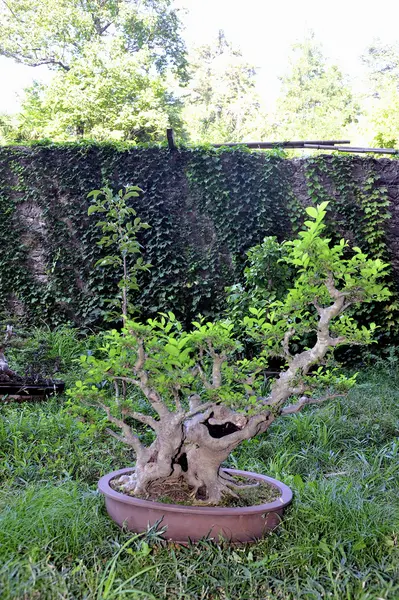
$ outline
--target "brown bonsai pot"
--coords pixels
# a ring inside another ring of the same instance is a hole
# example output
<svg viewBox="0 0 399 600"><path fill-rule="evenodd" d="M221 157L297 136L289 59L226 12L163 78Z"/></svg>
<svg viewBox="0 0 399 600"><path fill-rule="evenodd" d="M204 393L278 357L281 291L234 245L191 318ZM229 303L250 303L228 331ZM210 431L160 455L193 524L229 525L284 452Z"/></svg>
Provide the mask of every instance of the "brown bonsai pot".
<svg viewBox="0 0 399 600"><path fill-rule="evenodd" d="M279 481L266 476L250 472L230 469L224 469L228 473L234 475L258 480L277 487L281 494L274 502L246 507L225 507L189 506L156 502L136 498L113 490L109 484L112 479L120 475L131 473L135 468L126 468L108 474L101 478L98 485L100 492L105 495L106 508L111 518L120 526L125 526L129 531L142 532L147 530L148 526L154 525L157 521L161 521L161 527L167 527L164 537L175 542L186 543L190 540L197 541L202 538L223 538L233 543L242 543L254 541L263 537L265 533L273 530L278 526L285 508L292 500L292 492L290 488Z"/></svg>

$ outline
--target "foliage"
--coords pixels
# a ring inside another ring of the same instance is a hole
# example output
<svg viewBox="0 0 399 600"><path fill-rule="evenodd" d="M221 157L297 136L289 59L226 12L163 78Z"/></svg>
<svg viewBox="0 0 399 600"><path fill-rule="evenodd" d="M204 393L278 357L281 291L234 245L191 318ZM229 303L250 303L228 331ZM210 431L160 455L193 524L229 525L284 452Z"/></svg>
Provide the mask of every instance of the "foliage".
<svg viewBox="0 0 399 600"><path fill-rule="evenodd" d="M161 73L169 64L178 70L185 69L185 48L179 34L180 24L177 12L171 7L171 0L146 0L142 3L135 0L106 0L102 2L54 2L54 0L12 0L1 5L0 53L28 66L47 65L56 70L68 71L76 60L82 57L88 49L102 48L112 45L130 53L136 53L147 49L151 61Z"/></svg>
<svg viewBox="0 0 399 600"><path fill-rule="evenodd" d="M349 124L357 121L359 113L359 107L347 82L337 66L328 64L323 54L321 47L311 35L303 43L295 45L290 71L286 76L282 77L282 88L277 104L274 127L277 137L285 139L342 139L342 133Z"/></svg>
<svg viewBox="0 0 399 600"><path fill-rule="evenodd" d="M216 143L238 142L250 139L262 137L262 133L265 129L265 115L263 111L260 98L256 91L255 84L256 71L254 67L246 62L239 50L235 49L231 43L227 41L223 31L220 31L217 40L213 43L198 48L193 55L190 66L191 78L186 92L183 98L184 104L183 116L190 140L195 143L211 142Z"/></svg>
<svg viewBox="0 0 399 600"><path fill-rule="evenodd" d="M161 141L164 137L166 128L173 127L179 135L183 136L180 114L181 107L179 102L168 89L167 83L162 77L149 74L147 65L148 55L133 56L114 50L109 56L96 53L85 56L66 72L57 72L48 85L35 84L26 91L21 110L16 120L16 125L12 131L13 139L18 142L46 138L58 141L65 141L83 138L102 140L133 140L137 142Z"/></svg>
<svg viewBox="0 0 399 600"><path fill-rule="evenodd" d="M172 313L146 323L126 321L121 333L115 330L104 335L104 344L98 354L80 358L87 374L68 394L87 405L100 407L117 431L109 430L112 436L133 448L137 457L134 476L124 482L129 492L138 495L148 493L152 483L181 478L190 486L194 499L218 505L231 487L220 478L219 467L239 443L266 431L278 416L298 412L307 404L321 401L312 398L313 394L330 396L333 389L343 392L355 384L355 380L321 367L334 349L344 345L372 343L376 325L360 326L347 313L348 308L366 302L386 300L391 294L381 281L388 265L378 258L370 259L356 246L351 257L345 255L348 244L343 238L335 246L323 234L327 202L316 207L308 207L306 211L311 220L305 221L305 228L294 241L285 242L285 260L296 272L295 283L281 299L269 299L265 308L249 308L250 316L245 316L242 323L261 350L250 360L241 354L242 347L235 337L233 323L228 320L213 322L202 320L193 323L192 331L185 331ZM287 364L277 378L265 390L264 375L271 358L278 356ZM141 438L135 423L147 425L154 431L155 439L149 444ZM308 347L292 354L291 342L303 343L309 333L314 335ZM130 384L139 394L120 396L119 385ZM196 496L199 489L205 489L205 500ZM147 405L147 412L137 406L141 401Z"/></svg>
<svg viewBox="0 0 399 600"><path fill-rule="evenodd" d="M362 59L367 69L369 94L368 111L368 117L370 136L377 145L384 147L396 147L399 143L399 132L397 123L399 111L399 44L385 44L377 39L367 50Z"/></svg>
<svg viewBox="0 0 399 600"><path fill-rule="evenodd" d="M235 282L241 277L245 259L245 251L261 242L265 235L276 234L280 240L290 228L290 224L292 192L288 175L284 168L284 154L278 152L262 153L251 153L245 150L233 150L223 149L219 151L196 151L192 153L187 168L187 175L190 186L189 208L193 211L197 231L195 239L197 243L195 247L190 248L188 258L190 281L194 283L193 290L193 301L194 315L199 312L207 315L209 308L204 309L204 298L212 299L213 311L224 308L225 300L224 289L227 284ZM206 255L201 249L206 244ZM203 279L199 288L198 279Z"/></svg>
<svg viewBox="0 0 399 600"><path fill-rule="evenodd" d="M304 210L300 202L307 195L314 204L329 200L327 220L329 235L348 238L386 262L392 250L387 244L388 214L387 210L388 192L380 177L384 162L349 156L314 156L300 163L289 162L280 152L250 152L244 149L184 149L171 154L166 148L141 146L133 148L127 144L52 144L48 142L30 147L0 147L0 179L2 183L0 198L0 233L3 243L0 258L0 299L3 312L17 314L25 321L39 325L44 321L52 326L67 322L90 328L99 323L106 308L105 300L114 296L118 279L108 266L96 270L93 265L106 254L97 244L98 238L95 215L87 216L88 202L84 199L89 191L107 184L115 190L137 182L144 191L135 203L138 215L153 228L139 233L139 241L144 247L146 260L153 265L150 274L143 272L139 275L140 293L134 302L142 307L143 318L170 310L188 326L199 312L212 318L226 309L225 286L242 283L248 248L261 244L265 236L276 236L279 242L289 238L303 226ZM372 307L374 321L382 316L380 334L386 329L385 314L391 323L395 321L393 313L381 304ZM302 169L307 174L308 192L302 191L297 199L293 192L298 179L303 177Z"/></svg>
<svg viewBox="0 0 399 600"><path fill-rule="evenodd" d="M386 239L386 224L391 215L388 211L389 202L386 187L381 181L374 162L360 162L363 173L362 183L358 186L354 182L355 163L349 157L336 154L328 161L323 161L318 156L307 160L305 172L309 196L315 204L322 201L329 201L327 224L330 236L336 240L349 233L354 244L362 245L368 253L385 261L389 261L389 250ZM355 317L362 323L377 322L379 329L377 336L381 342L397 333L398 304L389 268L386 274L386 282L392 293L388 302L383 305L383 309L372 303L357 310Z"/></svg>
<svg viewBox="0 0 399 600"><path fill-rule="evenodd" d="M103 235L97 243L101 247L116 251L116 254L108 254L97 262L95 266L111 266L114 272L120 272L121 278L118 283L119 293L116 299L107 301L114 310L113 317L122 315L124 326L128 316L136 312L132 304L130 294L139 289L137 276L140 271L148 271L150 264L145 264L141 255L141 248L137 238L139 231L151 227L146 223L142 222L136 211L126 203L131 198L137 198L142 190L136 186L129 186L124 193L122 189L116 194L108 187L90 192L88 196L93 202L88 210L88 216L98 212L103 215L101 220L95 224L100 227ZM130 259L138 255L134 263L130 263Z"/></svg>
<svg viewBox="0 0 399 600"><path fill-rule="evenodd" d="M148 0L141 2L134 0L107 0L103 2L64 2L29 0L14 0L1 4L0 54L30 66L46 65L56 73L48 85L35 84L27 90L26 97L13 134L16 141L48 137L54 140L67 140L82 137L94 139L131 139L139 141L157 140L166 127L171 125L179 128L179 104L168 90L167 74L172 70L179 81L186 81L185 47L180 35L180 22L177 11L171 7L171 0Z"/></svg>
<svg viewBox="0 0 399 600"><path fill-rule="evenodd" d="M244 282L226 288L227 296L227 311L233 321L240 321L245 315L250 307L259 308L264 308L272 301L278 299L280 300L289 288L292 280L293 274L292 268L283 260L286 255L286 246L278 242L276 237L270 236L264 238L262 243L251 248L247 252L247 263L244 269Z"/></svg>
<svg viewBox="0 0 399 600"><path fill-rule="evenodd" d="M0 258L0 297L5 310L21 311L27 320L38 324L42 318L53 325L66 321L88 326L98 323L105 310L105 299L112 297L118 280L110 267L105 266L101 272L93 267L106 253L97 246L98 235L94 215L88 217L85 197L89 191L107 183L115 190L137 181L144 191L136 200L135 207L143 220L151 224L152 230L140 232L139 241L145 248L146 260L153 265L150 276L141 272L139 279L141 292L136 301L143 307L143 315L148 316L159 311L171 310L187 324L198 314L215 314L224 308L224 287L239 279L245 251L262 240L265 235L276 234L281 238L290 227L286 199L290 196L288 179L282 156L273 153L259 154L237 150L228 152L203 149L187 150L171 155L167 149L102 144L60 145L46 144L29 148L8 147L0 150L0 176L2 181L0 233L5 243ZM44 258L40 281L32 267L32 255L36 251ZM33 229L26 225L32 210L41 226Z"/></svg>
<svg viewBox="0 0 399 600"><path fill-rule="evenodd" d="M398 43L390 44L384 43L378 39L368 47L366 53L361 57L368 71L369 81L373 95L379 96L381 92L387 84L396 83L397 87L399 84L399 47Z"/></svg>
<svg viewBox="0 0 399 600"><path fill-rule="evenodd" d="M67 378L67 384L76 380L79 358L83 353L90 352L93 344L91 338L69 325L65 324L51 329L47 327L25 329L17 324L15 331L17 339L13 346L6 352L11 368L18 373L28 375L33 374L40 375L44 378L55 376L63 379Z"/></svg>
<svg viewBox="0 0 399 600"><path fill-rule="evenodd" d="M375 143L380 146L390 148L399 146L399 129L398 125L399 111L399 80L386 85L380 90L379 97L374 99L370 111L370 127L373 134Z"/></svg>
<svg viewBox="0 0 399 600"><path fill-rule="evenodd" d="M4 600L34 596L55 600L61 596L97 600L101 580L106 580L110 563L118 552L114 581L109 580L109 598L129 577L147 567L156 568L137 577L133 586L160 599L166 596L172 600L213 597L217 600L239 597L245 600L262 597L296 600L305 592L309 598L330 597L334 600L371 600L378 597L393 600L398 597L397 553L399 458L397 436L399 385L397 368L385 371L386 364L364 371L347 398L276 422L272 434L238 447L227 463L233 468L252 470L281 479L294 490L294 500L277 531L263 540L241 548L205 541L186 547L176 547L155 541L153 533L139 539L114 525L107 515L96 489L98 478L108 472L130 464L132 456L122 445L99 432L88 433L89 426L73 418L64 410L62 399L52 399L45 403L3 406L0 430L0 478L2 483L0 497L1 542L0 547L0 585ZM117 597L128 600L133 594L121 589Z"/></svg>
<svg viewBox="0 0 399 600"><path fill-rule="evenodd" d="M390 297L390 292L383 283L377 283L385 276L388 265L379 259L369 259L358 247L354 247L352 256L347 257L348 243L342 238L332 247L330 239L322 236L325 226L323 222L326 216L327 202L317 207L308 207L305 212L315 221L305 221L306 230L300 232L298 239L283 243L288 252L284 259L296 272L294 285L282 300L276 300L272 305L272 313L270 307L260 308L250 308L251 316L245 317L244 321L252 332L257 341L267 345L265 356L269 354L290 360L290 343L295 342L301 344L304 340L309 344L309 334L320 332L320 323L322 319L320 308L336 298L336 286L345 297L345 301L338 315L330 324L330 333L338 345L342 345L338 340L344 341L344 345L371 343L377 329L375 323L359 326L355 317L361 302L382 301ZM352 305L356 306L356 310L348 311ZM318 380L322 379L318 371Z"/></svg>
<svg viewBox="0 0 399 600"><path fill-rule="evenodd" d="M14 124L15 119L11 116L6 114L0 114L0 145L10 143L13 137L13 133L15 129L15 122Z"/></svg>

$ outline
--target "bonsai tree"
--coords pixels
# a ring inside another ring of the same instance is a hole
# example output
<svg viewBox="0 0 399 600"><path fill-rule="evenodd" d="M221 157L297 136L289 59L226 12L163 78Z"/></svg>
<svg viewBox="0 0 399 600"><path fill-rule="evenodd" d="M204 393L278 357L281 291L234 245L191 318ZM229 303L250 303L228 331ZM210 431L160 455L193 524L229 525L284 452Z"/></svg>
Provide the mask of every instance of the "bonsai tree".
<svg viewBox="0 0 399 600"><path fill-rule="evenodd" d="M327 203L306 209L310 218L296 240L285 243L285 262L296 270L296 281L282 299L272 301L265 307L251 309L241 324L261 349L255 359L244 358L240 342L235 339L233 322L228 321L208 322L202 319L195 322L191 331L185 331L170 312L143 324L133 320L127 320L121 332L113 330L108 333L98 355L81 358L86 370L85 378L77 383L73 395L82 401L99 407L104 411L111 425L108 430L111 435L133 449L136 456L136 468L134 473L121 479L124 492L145 497L153 485L184 482L190 488L194 502L218 504L225 494L235 494L236 483L220 466L240 443L265 432L276 419L300 411L306 406L344 393L354 382L355 378L346 378L329 365L333 349L346 344L369 344L372 340L375 326L359 327L347 312L362 303L384 299L390 294L382 282L387 266L379 259L370 259L358 248L349 249L344 239L334 245L323 234ZM283 357L285 366L273 381L264 380L270 357ZM309 345L292 355L293 342L297 346L305 338ZM118 392L121 382L129 385L125 400Z"/></svg>

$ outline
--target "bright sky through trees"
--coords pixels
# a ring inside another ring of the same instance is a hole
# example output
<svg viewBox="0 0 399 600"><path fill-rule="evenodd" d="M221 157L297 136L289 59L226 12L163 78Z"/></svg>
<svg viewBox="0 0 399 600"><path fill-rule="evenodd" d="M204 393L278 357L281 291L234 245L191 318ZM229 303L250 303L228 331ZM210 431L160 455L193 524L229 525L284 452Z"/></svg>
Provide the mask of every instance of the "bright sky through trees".
<svg viewBox="0 0 399 600"><path fill-rule="evenodd" d="M317 138L336 136L351 140L354 145L399 145L399 95L387 72L382 71L376 100L364 63L360 58L375 41L380 47L399 40L396 26L399 9L396 0L387 0L379 11L369 0L335 0L334 4L315 0L283 0L273 2L266 0L174 0L176 6L182 9L181 16L185 29L182 33L188 47L191 66L195 63L196 47L216 43L220 29L234 50L241 49L241 64L256 67L244 101L238 93L235 103L233 88L224 96L222 84L230 82L234 88L231 70L218 80L217 68L213 75L213 88L223 92L209 102L194 104L187 94L196 82L195 77L188 88L179 90L173 82L165 91L183 99L194 111L183 115L186 134L178 131L181 126L178 103L170 104L161 89L158 102L152 102L142 85L141 102L120 104L123 94L132 94L130 82L134 82L134 76L117 61L117 79L101 72L94 81L87 61L90 94L84 95L85 103L76 102L76 85L61 91L58 84L67 84L65 72L58 75L39 102L36 87L15 122L3 118L3 134L9 139L36 139L43 136L55 139L71 139L71 131L83 130L85 136L101 139L105 137L141 140L136 135L149 117L152 127L145 126L144 139L148 141L166 128L166 118L180 135L189 134L191 141L232 141L252 139L271 139L307 137L314 132ZM0 57L0 113L18 113L24 89L35 79L47 84L55 74L44 67L34 68L17 64L13 60ZM322 62L320 68L331 74L311 83L306 96L304 83L298 86L293 77L294 42L306 43L312 31L315 44L321 43ZM112 98L116 121L108 114L101 115L95 110L97 121L93 121L91 112L97 101L104 101L104 84L112 95L104 102L107 107ZM280 78L288 76L292 91L280 87ZM53 115L54 98L63 98L63 107L57 102L57 114ZM296 99L296 87L301 93L301 101L297 106L288 99ZM78 90L81 94L80 75L75 69L71 76L78 76ZM203 132L201 122L205 114L208 125ZM76 129L76 121L84 121L85 127ZM122 95L114 92L116 81ZM215 121L213 115L219 114L222 106L226 107ZM230 131L231 125L237 121L240 125Z"/></svg>
<svg viewBox="0 0 399 600"><path fill-rule="evenodd" d="M378 36L385 44L398 38L397 22L399 17L399 5L397 0L386 0L379 9L371 0L336 0L331 3L319 0L244 0L176 0L176 5L188 11L183 18L186 28L184 35L189 46L207 43L216 36L219 29L223 29L228 39L241 49L246 59L258 67L258 89L267 104L275 100L279 87L279 78L286 70L292 44L303 39L309 30L314 30L317 39L323 42L325 53L338 64L343 71L348 73L354 81L354 86L359 88L363 71L359 58L369 44ZM1 84L0 111L15 112L18 108L17 94L35 78L47 80L49 76L45 68L31 68L16 64L10 59L0 58L0 80Z"/></svg>

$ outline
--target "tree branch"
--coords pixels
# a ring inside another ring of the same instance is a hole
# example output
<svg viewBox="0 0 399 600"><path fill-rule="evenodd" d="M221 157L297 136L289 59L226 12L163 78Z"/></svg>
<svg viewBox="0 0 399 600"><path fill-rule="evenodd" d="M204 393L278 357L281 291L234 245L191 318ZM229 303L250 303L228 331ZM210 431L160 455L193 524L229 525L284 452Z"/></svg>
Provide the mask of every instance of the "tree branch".
<svg viewBox="0 0 399 600"><path fill-rule="evenodd" d="M319 304L317 298L314 298L313 302L312 302L316 310L320 317L322 309L322 308Z"/></svg>
<svg viewBox="0 0 399 600"><path fill-rule="evenodd" d="M290 396L306 391L302 383L297 382L298 376L302 376L307 374L311 366L321 361L324 357L330 348L345 342L346 338L342 337L332 338L330 335L330 322L341 313L345 302L345 294L340 292L335 286L334 280L330 272L325 282L327 289L334 301L330 306L324 308L319 306L316 299L313 301L319 316L317 331L317 340L313 347L291 357L288 368L276 380L272 385L271 392L269 399L269 404L275 406L283 406Z"/></svg>
<svg viewBox="0 0 399 600"><path fill-rule="evenodd" d="M144 449L144 447L140 441L138 436L132 432L128 424L112 415L109 407L101 403L100 402L100 406L105 412L109 421L120 428L123 432L123 436L118 436L119 441L121 441L132 447L138 456Z"/></svg>
<svg viewBox="0 0 399 600"><path fill-rule="evenodd" d="M194 377L197 373L198 374L203 384L206 389L212 389L212 385L209 382L206 376L202 366L200 363L197 363L193 369L192 373Z"/></svg>
<svg viewBox="0 0 399 600"><path fill-rule="evenodd" d="M222 375L221 371L223 363L227 361L227 357L223 354L219 355L215 353L213 358L212 373L212 389L216 389L222 387Z"/></svg>
<svg viewBox="0 0 399 600"><path fill-rule="evenodd" d="M124 382L132 384L137 386L140 387L140 381L129 377L121 376L113 376L113 379L116 380L124 381Z"/></svg>
<svg viewBox="0 0 399 600"><path fill-rule="evenodd" d="M187 420L195 416L200 413L210 411L208 410L218 405L213 402L207 402L192 408L189 412L184 415L184 419Z"/></svg>
<svg viewBox="0 0 399 600"><path fill-rule="evenodd" d="M230 419L226 419L224 415L216 415L216 418L212 419L214 425L215 424L237 421L241 418L241 423L237 422L239 428L235 431L229 434L219 438L210 436L208 429L203 420L193 420L193 422L187 425L186 431L187 435L187 440L210 449L215 452L219 452L227 450L229 454L239 443L246 439L249 439L265 431L273 421L275 417L270 411L255 415L248 419L243 415L231 411ZM222 407L219 409L227 411L227 407ZM235 413L237 419L233 418Z"/></svg>
<svg viewBox="0 0 399 600"><path fill-rule="evenodd" d="M145 415L141 413L131 410L127 408L123 408L121 413L125 416L128 416L150 427L155 431L158 432L160 422L148 415Z"/></svg>
<svg viewBox="0 0 399 600"><path fill-rule="evenodd" d="M341 299L343 297L347 295L343 292L340 291L336 288L335 283L333 276L331 272L328 272L327 277L324 283L331 297L335 300Z"/></svg>
<svg viewBox="0 0 399 600"><path fill-rule="evenodd" d="M6 0L1 0L1 1L8 9L11 13L15 19L21 23L23 23L23 22L12 9L11 7Z"/></svg>
<svg viewBox="0 0 399 600"><path fill-rule="evenodd" d="M331 338L330 336L330 345L334 347L340 344L348 343L348 339L344 336L339 336L335 338Z"/></svg>
<svg viewBox="0 0 399 600"><path fill-rule="evenodd" d="M103 35L107 30L113 23L111 20L110 22L106 23L105 24L101 26L100 24L96 25L95 24L96 30L99 36Z"/></svg>
<svg viewBox="0 0 399 600"><path fill-rule="evenodd" d="M179 412L183 412L183 410L180 399L179 393L180 389L181 389L179 384L174 384L172 387L172 394L174 398L176 409Z"/></svg>
<svg viewBox="0 0 399 600"><path fill-rule="evenodd" d="M222 386L222 377L221 370L223 363L227 361L227 356L223 354L218 354L214 349L211 340L206 340L207 345L208 353L212 358L213 362L212 367L212 381L210 389L216 389Z"/></svg>
<svg viewBox="0 0 399 600"><path fill-rule="evenodd" d="M280 413L282 416L290 414L298 413L305 406L311 404L318 404L331 399L339 397L345 397L345 394L333 394L320 398L310 398L305 396L300 399L298 403L288 406L282 409Z"/></svg>
<svg viewBox="0 0 399 600"><path fill-rule="evenodd" d="M137 339L138 346L137 351L137 360L133 368L133 371L139 379L134 379L129 377L117 376L113 378L128 383L130 383L140 388L143 393L154 409L160 417L169 415L169 411L156 390L148 386L148 374L144 368L145 362L147 358L144 345L144 340L137 337L133 331L129 332Z"/></svg>
<svg viewBox="0 0 399 600"><path fill-rule="evenodd" d="M31 67L36 67L46 65L54 65L60 67L67 72L72 68L59 60L51 59L35 60L28 56L20 56L14 53L7 51L2 51L3 56L14 59L17 63L24 64Z"/></svg>
<svg viewBox="0 0 399 600"><path fill-rule="evenodd" d="M292 328L285 332L284 338L282 342L282 345L285 357L289 360L293 357L292 356L289 350L289 344L290 340L294 334L296 329Z"/></svg>
<svg viewBox="0 0 399 600"><path fill-rule="evenodd" d="M144 340L142 339L137 339L138 347L137 354L138 352L138 357L136 362L134 366L134 371L138 373L144 368L145 361L147 357L146 352L145 354Z"/></svg>
<svg viewBox="0 0 399 600"><path fill-rule="evenodd" d="M105 432L113 437L119 441L123 443L127 443L126 442L125 438L121 435L118 434L111 429L106 427Z"/></svg>
<svg viewBox="0 0 399 600"><path fill-rule="evenodd" d="M117 381L118 380L114 380L115 398L116 403L119 408L120 405L120 396L119 387Z"/></svg>

